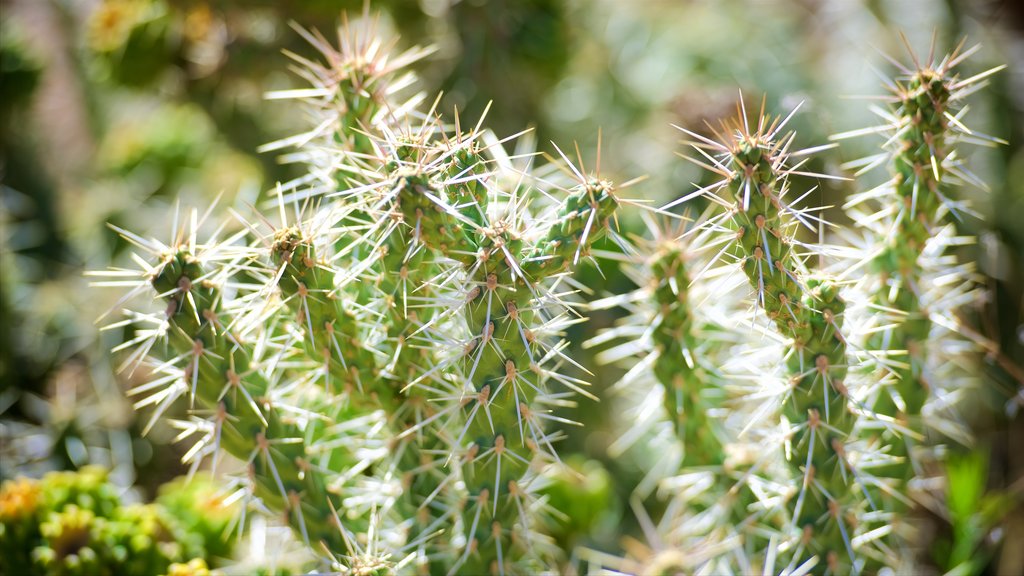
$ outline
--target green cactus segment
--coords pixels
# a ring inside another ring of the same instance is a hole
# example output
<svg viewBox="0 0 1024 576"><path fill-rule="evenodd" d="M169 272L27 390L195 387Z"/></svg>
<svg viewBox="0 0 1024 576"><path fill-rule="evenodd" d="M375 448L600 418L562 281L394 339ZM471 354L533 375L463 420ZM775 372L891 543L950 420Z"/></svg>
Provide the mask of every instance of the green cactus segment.
<svg viewBox="0 0 1024 576"><path fill-rule="evenodd" d="M386 102L382 88L387 86L360 67L348 65L347 70L347 77L339 82L334 103L339 112L335 135L336 143L345 144L355 152L366 154L372 153L373 143L367 132L373 128L375 117Z"/></svg>
<svg viewBox="0 0 1024 576"><path fill-rule="evenodd" d="M431 409L419 387L409 386L432 364L431 349L414 344L413 335L432 319L437 310L434 295L433 276L439 271L431 251L464 261L475 259L475 248L467 236L454 208L447 202L444 188L434 185L427 175L415 170L398 168L392 180L397 204L392 217L400 222L385 242L379 264L376 284L384 299L388 319L385 349L388 358L384 374L391 384L390 394L408 400L397 422L400 427L416 426Z"/></svg>
<svg viewBox="0 0 1024 576"><path fill-rule="evenodd" d="M397 202L403 220L413 231L413 239L446 257L451 258L465 265L474 263L477 259L477 246L466 226L463 218L447 197L446 190L433 184L425 173L409 172L396 175Z"/></svg>
<svg viewBox="0 0 1024 576"><path fill-rule="evenodd" d="M567 270L589 254L590 245L609 228L609 220L614 214L618 204L612 184L606 180L592 179L565 200L556 221L551 227L546 237L533 248L521 266L526 279L540 279L556 275Z"/></svg>
<svg viewBox="0 0 1024 576"><path fill-rule="evenodd" d="M204 278L206 273L200 261L184 248L165 255L151 282L168 303L168 339L173 352L186 358L184 378L191 387L195 409L212 414L220 447L232 455L250 464L256 494L269 508L286 516L299 537L313 545L322 541L332 550L344 550L344 542L330 509L340 509L341 496L328 490L324 473L308 473L315 468L326 470L345 470L356 464L350 451L335 449L320 454L316 442L326 440L326 425L346 419L341 407L331 407L327 401L305 398L304 408L324 416L324 421L311 421L303 426L275 406L271 386L254 361L249 346L227 331L219 319L220 299L218 288Z"/></svg>
<svg viewBox="0 0 1024 576"><path fill-rule="evenodd" d="M376 281L376 286L383 298L388 319L386 339L383 346L386 355L382 377L389 379L387 393L393 397L391 403L401 402L407 393L416 393L415 389L406 387L416 379L429 363L430 350L416 345L412 337L418 329L434 315L434 309L429 302L433 291L428 282L437 268L428 260L431 256L422 249L410 255L406 250L413 241L407 238L409 230L394 231L383 249L387 252L382 255Z"/></svg>
<svg viewBox="0 0 1024 576"><path fill-rule="evenodd" d="M537 282L565 270L577 249L585 254L591 243L601 237L617 203L610 184L601 180L582 187L565 200L548 234L532 250L516 232L503 225L480 227L470 236L452 212L450 204L439 204L424 192L431 190L421 182L411 180L398 199L407 218L439 215L430 226L422 226L422 241L436 251L459 258L469 275L464 314L472 338L465 346L461 369L467 388L462 407L466 423L455 443L469 446L462 463L469 496L462 515L469 534L460 569L468 573L506 573L530 551L529 528L525 512L530 505L526 486L520 484L535 456L553 451L542 430L547 408L535 402L546 393L547 372L541 365L546 352L535 336L542 315L536 307ZM526 273L523 253L532 255L531 274Z"/></svg>
<svg viewBox="0 0 1024 576"><path fill-rule="evenodd" d="M477 227L484 226L487 221L487 210L489 197L487 187L482 178L486 170L486 162L480 152L476 148L475 143L466 143L458 146L454 151L445 173L446 179L451 182L447 187L457 210L465 217L468 222Z"/></svg>
<svg viewBox="0 0 1024 576"><path fill-rule="evenodd" d="M470 497L464 516L479 555L465 567L469 571L508 572L500 563L509 562L527 552L529 527L521 516L523 507L528 505L523 494L525 487L518 483L538 451L543 454L553 451L543 433L543 414L549 410L536 400L547 391L545 370L540 364L545 354L533 331L539 326L540 312L535 309L533 287L527 286L523 276L535 281L565 270L575 250L586 252L592 242L601 237L617 204L610 183L598 181L567 197L557 222L531 253L535 267L532 273L525 269L516 271L513 258L522 251L520 239L510 232L484 234L480 241L481 256L467 300L467 321L474 338L464 358L463 373L476 395L464 408L469 423L464 436L471 443L464 470ZM518 538L511 538L517 524L523 531Z"/></svg>
<svg viewBox="0 0 1024 576"><path fill-rule="evenodd" d="M326 59L326 64L318 64L302 59L298 61L306 67L304 76L318 89L327 93L315 103L321 108L327 110L334 120L332 132L334 143L359 154L372 154L374 145L372 135L381 122L395 121L410 109L409 103L398 102L399 95L414 83L414 77L404 69L429 53L432 49L414 48L396 56L382 47L373 27L362 33L352 30L346 22L340 31L341 46L336 50L319 34L297 29Z"/></svg>
<svg viewBox="0 0 1024 576"><path fill-rule="evenodd" d="M398 198L397 209L389 216L399 222L381 247L375 284L384 300L387 317L387 337L384 346L388 359L382 375L393 382L391 393L404 399L407 405L397 419L399 425L405 427L419 424L431 409L417 387L408 387L433 363L429 347L415 345L413 338L437 313L435 276L440 271L434 252L465 264L476 260L476 249L467 232L479 228L486 217L486 187L477 177L485 165L483 159L467 144L451 152L445 169L436 171L444 180L440 183L432 182L430 174L422 169L434 146L396 146L395 155L401 159L386 163Z"/></svg>
<svg viewBox="0 0 1024 576"><path fill-rule="evenodd" d="M883 394L875 408L876 412L906 418L918 417L929 395L929 386L924 376L925 352L931 323L920 303L922 268L918 261L923 248L940 223L940 209L943 204L941 188L945 174L946 140L949 128L946 116L951 94L949 87L950 79L931 69L923 69L914 74L909 83L898 92L899 102L896 112L899 122L897 137L892 145L893 154L891 165L897 205L893 233L888 236L884 250L873 262L876 273L882 274L884 284L876 295L877 304L904 313L897 326L878 338L876 344L886 346L890 349L907 351L906 362L892 368L895 378L895 391L901 400L902 406L893 401L893 394ZM907 456L906 444L898 441L894 447L896 456ZM908 477L913 474L911 466L902 466Z"/></svg>
<svg viewBox="0 0 1024 576"><path fill-rule="evenodd" d="M658 312L653 324L651 334L657 355L651 368L664 389L664 407L682 442L684 449L682 467L707 466L720 466L725 460L724 449L706 412L714 403L705 396L712 384L695 356L698 346L694 324L694 317L687 292L690 282L687 270L687 256L677 243L671 240L659 243L653 258L649 263L653 286L653 296Z"/></svg>
<svg viewBox="0 0 1024 576"><path fill-rule="evenodd" d="M785 360L793 389L783 405L783 414L791 428L789 464L803 482L797 495L788 501L795 524L803 530L802 547L806 556L819 555L821 569L841 574L850 571L852 528L850 517L860 502L852 486L855 479L845 455L845 446L856 420L850 410L844 381L847 373L846 342L841 333L845 305L834 285L825 280L806 278L802 261L795 255L790 239L795 221L781 195L786 188L783 146L758 134L740 136L730 150L729 168L734 172L727 186L735 201L730 225L736 237L730 248L755 291L756 304L792 342L792 350Z"/></svg>
<svg viewBox="0 0 1024 576"><path fill-rule="evenodd" d="M380 345L385 356L382 360L381 394L389 394L392 406L388 411L393 433L401 433L415 428L416 433L406 436L392 447L399 456L397 464L405 488L404 501L409 507L405 517L413 519L409 539L414 541L432 528L435 510L428 505L437 498L436 491L442 486L451 470L443 469L431 454L447 453L447 447L434 428L424 430L422 424L434 415L435 407L428 401L429 395L419 386L409 386L434 363L432 349L417 343L415 333L436 314L436 306L431 300L435 289L430 283L437 270L432 255L416 237L417 229L400 215L401 225L387 238L376 272L376 290L383 302L386 324L386 337ZM434 543L447 542L448 535L435 535Z"/></svg>
<svg viewBox="0 0 1024 576"><path fill-rule="evenodd" d="M279 230L275 235L272 254L275 265L284 267L278 283L289 309L295 316L295 324L304 330L303 347L310 359L325 366L325 387L332 395L346 391L349 398L356 398L356 405L373 409L379 405L389 411L394 409L391 394L378 394L379 373L373 351L368 349L358 321L352 311L352 307L341 298L334 284L334 272L329 265L317 252L312 240L295 227Z"/></svg>

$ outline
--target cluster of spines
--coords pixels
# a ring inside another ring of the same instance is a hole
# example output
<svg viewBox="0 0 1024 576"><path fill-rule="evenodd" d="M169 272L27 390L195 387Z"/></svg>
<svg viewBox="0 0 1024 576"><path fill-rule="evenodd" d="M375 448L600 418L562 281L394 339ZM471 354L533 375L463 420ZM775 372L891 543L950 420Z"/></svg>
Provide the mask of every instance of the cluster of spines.
<svg viewBox="0 0 1024 576"><path fill-rule="evenodd" d="M716 387L697 357L699 346L697 339L698 332L688 292L690 287L689 257L676 239L660 242L650 264L653 296L658 311L651 335L657 354L652 370L664 389L665 410L684 446L681 467L708 466L720 466L725 460L724 450L714 422L708 416L714 405L704 397Z"/></svg>

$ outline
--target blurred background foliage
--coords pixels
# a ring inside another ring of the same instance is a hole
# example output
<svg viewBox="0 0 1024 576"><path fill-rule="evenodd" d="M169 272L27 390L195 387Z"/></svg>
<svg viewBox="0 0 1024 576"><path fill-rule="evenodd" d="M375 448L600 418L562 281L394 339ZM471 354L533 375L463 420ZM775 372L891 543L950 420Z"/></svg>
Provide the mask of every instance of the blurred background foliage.
<svg viewBox="0 0 1024 576"><path fill-rule="evenodd" d="M981 242L964 250L988 278L989 296L971 311L970 325L996 343L987 358L986 385L967 408L978 437L977 456L952 460L950 515L935 519L936 540L953 543L933 560L939 568L975 557L974 572L1024 573L1024 549L993 542L1024 542L1024 515L1015 505L1024 489L1024 391L1020 366L1024 359L1024 4L1011 0L379 0L369 6L402 47L432 44L439 50L418 68L429 94L443 92L440 110L474 120L491 104L486 123L502 137L532 126L541 149L553 154L549 139L566 149L577 141L591 169L601 133L601 170L619 181L647 175L630 193L660 204L691 190L699 171L676 157L679 135L669 124L698 128L732 112L742 91L750 102L765 94L769 111L782 112L804 103L794 123L803 147L825 143L830 134L874 124L868 102L848 97L882 93L877 70L890 70L881 52L901 56L900 30L918 51L926 51L933 31L943 51L965 36L985 46L969 64L975 72L1009 63L972 102L974 127L1008 141L1005 147L974 150L970 163L992 190L970 196L981 217L964 220L963 227ZM299 131L308 120L290 106L262 99L266 91L298 86L282 50L309 56L313 51L287 23L331 33L344 11L359 14L363 0L1 0L0 5L0 126L0 479L99 464L109 468L111 481L151 499L161 483L182 472L172 430L156 427L144 438L145 414L137 417L124 393L133 378L114 375L118 356L107 353L119 335L97 332L97 317L117 304L108 292L89 289L82 272L126 259L126 246L105 224L166 235L175 201L187 206L262 204L273 184L295 178L294 168L256 150L263 144ZM606 449L617 432L614 404L585 401L570 416L586 426L572 431L564 449L588 480L582 487L552 486L550 493L576 521L588 515L573 509L573 489L595 505L608 501L604 515L558 533L563 541L589 530L590 546L617 550L615 524L634 522L621 505L657 455L637 450L612 461ZM839 163L868 154L877 143L863 138L818 156L813 170L839 174ZM628 290L628 282L609 261L581 273L585 284L612 291ZM818 182L815 202L837 207L861 182ZM576 343L615 320L602 312L577 328ZM620 376L609 369L594 375L597 395ZM826 218L844 224L842 211L831 209ZM638 222L626 217L621 226L639 232Z"/></svg>

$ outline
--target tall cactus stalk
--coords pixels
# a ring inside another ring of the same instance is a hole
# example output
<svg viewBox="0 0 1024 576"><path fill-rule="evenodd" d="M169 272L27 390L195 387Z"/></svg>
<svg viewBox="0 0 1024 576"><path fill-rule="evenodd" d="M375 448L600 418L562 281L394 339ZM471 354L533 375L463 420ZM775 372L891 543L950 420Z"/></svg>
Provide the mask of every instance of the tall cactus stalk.
<svg viewBox="0 0 1024 576"><path fill-rule="evenodd" d="M743 557L744 539L740 534L752 526L751 504L755 501L746 483L754 479L745 463L734 457L738 440L730 435L722 415L728 403L722 364L729 352L732 311L739 280L706 268L702 247L697 245L687 216L680 223L660 222L645 212L644 217L650 237L639 238L624 247L624 255L609 253L602 256L623 260L623 272L638 286L636 290L591 304L596 308L620 306L631 313L613 327L588 342L588 347L615 343L597 356L600 363L619 364L628 371L614 387L613 401L624 406L625 430L609 449L616 457L639 444L637 451L652 451L650 470L633 492L634 500L647 499L654 488L666 501L666 511L658 523L658 539L674 543L663 550L646 551L630 560L643 568L625 564L626 571L652 572L709 570L721 572L742 569L743 564L731 556Z"/></svg>
<svg viewBox="0 0 1024 576"><path fill-rule="evenodd" d="M684 447L683 459L679 466L686 468L700 466L721 466L726 459L720 433L716 431L717 424L709 418L709 410L715 406L715 401L706 397L717 388L707 367L700 363L701 344L698 340L701 328L696 326L692 307L696 304L690 299L691 272L688 268L692 259L675 239L664 238L659 244L650 261L653 298L659 310L651 335L657 355L652 370L665 390L663 401L665 409Z"/></svg>
<svg viewBox="0 0 1024 576"><path fill-rule="evenodd" d="M299 146L289 157L308 164L323 183L291 195L292 200L326 193L339 196L335 200L315 200L334 207L317 211L316 230L308 231L297 225L275 231L271 257L278 268L279 285L293 307L321 313L315 322L300 322L313 345L312 356L328 358L327 372L344 384L356 405L382 408L388 416L394 456L391 466L407 488L403 492L408 514L415 516L412 533L414 540L438 529L430 507L440 489L457 471L440 471L447 442L438 428L424 432L419 425L433 415L433 409L422 389L408 385L433 364L430 347L418 345L412 336L435 314L436 302L432 297L433 257L415 238L415 231L393 214L381 215L368 199L370 189L391 173L434 153L431 138L442 132L429 115L417 132L404 128L422 97L402 97L416 79L405 68L432 50L413 48L393 58L371 30L365 36L345 24L338 50L318 35L299 30L322 54L325 65L296 57L311 88L274 95L301 99L319 120L314 131L265 147L270 150L286 144ZM398 435L411 427L419 430L417 436ZM317 249L330 255L316 260Z"/></svg>
<svg viewBox="0 0 1024 576"><path fill-rule="evenodd" d="M967 109L962 100L980 88L986 78L1004 67L998 67L962 80L955 69L978 48L964 49L963 41L952 53L936 61L934 42L926 61L921 62L908 45L913 67L898 65L900 75L886 85L891 92L888 110L879 111L886 124L873 128L836 135L836 139L876 133L886 136L883 153L848 165L861 168L858 175L886 163L892 179L874 189L856 196L846 206L858 221L868 222L877 247L870 257L869 273L865 279L876 308L891 312L867 346L882 351L880 374L887 385L879 389L871 407L875 413L892 418L895 427L913 434L889 434L885 439L893 463L876 473L895 479L895 494L888 507L896 512L906 512L910 483L936 454L915 444L915 437L931 444L944 435L965 442L946 406L932 410L927 407L938 394L947 405L954 379L944 372L950 362L940 344L951 336L964 340L958 333L961 320L957 311L976 284L968 269L950 264L948 246L965 241L955 237L953 217L959 218L963 204L955 198L956 187L966 185L985 187L964 165L958 146L962 141L990 145L999 141L966 128L962 120ZM903 546L911 536L902 530ZM866 217L867 213L882 214L884 218Z"/></svg>
<svg viewBox="0 0 1024 576"><path fill-rule="evenodd" d="M572 389L580 389L571 378L555 373L548 364L558 359L559 348L546 341L561 319L549 315L554 296L545 289L545 281L563 274L588 253L589 246L603 234L618 203L609 182L581 177L539 239L529 238L520 214L513 213L491 218L484 227L456 210L456 197L421 174L400 175L395 200L407 222L414 222L422 243L460 263L464 289L459 312L468 331L460 356L451 366L461 380L462 398L457 399L464 423L456 441L463 463L468 494L462 515L467 531L465 549L452 571L471 573L504 573L524 571L542 554L527 510L532 507L529 483L531 463L556 460L551 437L544 433L544 420L558 419L548 413L564 394L551 391L545 382L551 377ZM488 214L487 206L475 205L480 214Z"/></svg>
<svg viewBox="0 0 1024 576"><path fill-rule="evenodd" d="M792 566L816 555L819 561L818 570L843 574L859 568L852 544L858 516L866 504L856 485L862 481L847 455L856 419L845 384L848 367L847 342L842 332L845 304L835 283L811 275L797 250L796 227L809 222L805 212L791 206L788 177L797 170L789 164L791 158L808 152L789 152L796 135L782 133L786 122L760 114L752 130L744 109L734 121L721 127L713 140L688 131L700 156L699 163L723 178L698 192L725 206L725 213L706 222L706 234L730 236L726 254L739 264L752 287L755 313L762 313L789 342L784 362L791 387L782 404L782 420L788 431L785 456L799 484L795 494L787 503L800 536L792 552Z"/></svg>

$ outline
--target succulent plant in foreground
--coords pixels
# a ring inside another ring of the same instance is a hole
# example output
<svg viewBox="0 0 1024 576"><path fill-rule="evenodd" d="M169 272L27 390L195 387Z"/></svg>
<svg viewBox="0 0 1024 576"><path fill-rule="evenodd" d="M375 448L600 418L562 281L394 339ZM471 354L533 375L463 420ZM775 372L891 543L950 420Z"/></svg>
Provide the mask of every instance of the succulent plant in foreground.
<svg viewBox="0 0 1024 576"><path fill-rule="evenodd" d="M232 553L231 540L225 529L236 510L217 495L216 490L207 480L198 478L183 493L181 485L167 485L161 502L150 504L123 504L117 487L109 482L104 469L87 467L77 472L51 472L39 480L20 478L5 482L0 490L0 566L6 574L160 574L174 571L174 564L205 565L227 561Z"/></svg>

